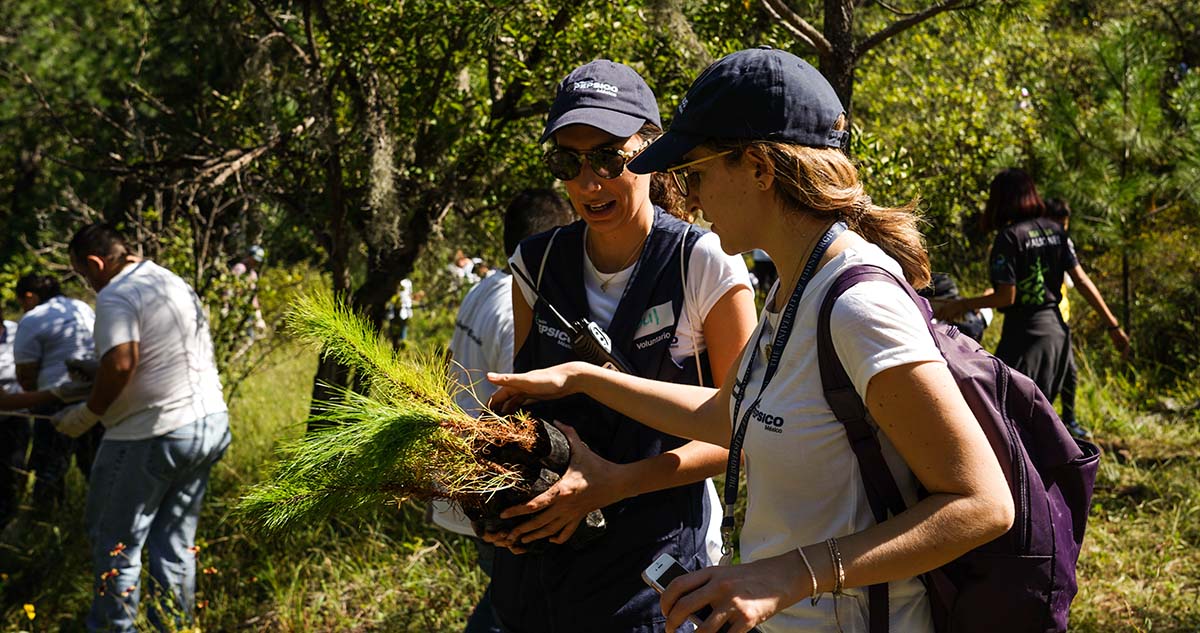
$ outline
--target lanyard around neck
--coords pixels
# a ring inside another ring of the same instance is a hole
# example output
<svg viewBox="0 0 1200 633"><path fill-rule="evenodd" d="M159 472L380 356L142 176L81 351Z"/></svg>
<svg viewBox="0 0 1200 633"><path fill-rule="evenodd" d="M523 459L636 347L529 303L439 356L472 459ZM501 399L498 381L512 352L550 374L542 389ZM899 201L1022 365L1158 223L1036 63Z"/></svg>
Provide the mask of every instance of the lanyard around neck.
<svg viewBox="0 0 1200 633"><path fill-rule="evenodd" d="M741 454L749 422L760 403L767 387L777 371L785 347L791 334L800 301L806 287L815 273L822 258L830 246L847 227L844 223L839 221L830 226L812 252L782 313L780 323L773 339L769 359L755 400L746 411L739 424L738 417L758 354L765 328L760 326L750 353L750 357L742 377L733 387L734 406L732 420L736 426L731 435L724 488L725 509L721 528L723 561L732 555L732 538L735 525L734 508L737 499Z"/></svg>

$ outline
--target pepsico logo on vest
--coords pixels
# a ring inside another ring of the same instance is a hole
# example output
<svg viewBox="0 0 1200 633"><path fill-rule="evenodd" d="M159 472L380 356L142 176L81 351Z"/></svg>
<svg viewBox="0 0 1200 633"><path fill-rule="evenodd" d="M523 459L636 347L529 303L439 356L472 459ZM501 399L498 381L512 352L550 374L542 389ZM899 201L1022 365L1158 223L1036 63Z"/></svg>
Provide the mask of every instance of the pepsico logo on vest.
<svg viewBox="0 0 1200 633"><path fill-rule="evenodd" d="M570 335L565 331L549 324L545 322L541 315L535 314L535 326L539 335L548 337L555 340L559 346L569 350L573 350Z"/></svg>

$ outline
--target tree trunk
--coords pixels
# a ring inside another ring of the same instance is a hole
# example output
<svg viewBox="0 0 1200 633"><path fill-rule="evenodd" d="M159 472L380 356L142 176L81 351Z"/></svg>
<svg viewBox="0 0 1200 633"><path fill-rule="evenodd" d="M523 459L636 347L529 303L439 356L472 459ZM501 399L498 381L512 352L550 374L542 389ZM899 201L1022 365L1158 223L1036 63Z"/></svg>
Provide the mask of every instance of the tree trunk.
<svg viewBox="0 0 1200 633"><path fill-rule="evenodd" d="M337 130L337 117L334 94L335 82L331 79L325 93L326 116L328 120L324 137L329 151L325 169L326 199L330 222L325 244L329 257L332 290L335 297L348 298L350 293L349 242L346 232L347 212L341 151L341 142ZM315 413L318 403L334 399L336 391L334 387L347 385L350 369L330 358L322 357L319 362L313 385L310 414ZM309 431L314 428L310 422Z"/></svg>
<svg viewBox="0 0 1200 633"><path fill-rule="evenodd" d="M820 69L822 73L831 84L845 109L848 121L851 114L854 75L854 71L857 60L857 46L853 37L854 5L853 0L825 0L823 33L831 46L830 52L820 57Z"/></svg>

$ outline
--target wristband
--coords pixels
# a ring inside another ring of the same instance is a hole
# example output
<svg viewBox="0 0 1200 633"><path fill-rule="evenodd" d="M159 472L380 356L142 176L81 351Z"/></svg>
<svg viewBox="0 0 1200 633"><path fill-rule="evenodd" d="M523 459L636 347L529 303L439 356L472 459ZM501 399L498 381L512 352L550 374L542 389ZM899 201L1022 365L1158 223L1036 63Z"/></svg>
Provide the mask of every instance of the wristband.
<svg viewBox="0 0 1200 633"><path fill-rule="evenodd" d="M803 550L803 546L797 547L804 565L809 575L811 581L812 589L810 600L811 605L816 606L818 603L821 596L818 590L818 582L813 568L807 558Z"/></svg>
<svg viewBox="0 0 1200 633"><path fill-rule="evenodd" d="M845 575L843 564L836 538L829 538L826 542L828 546L832 563L834 568L835 582L833 593L836 595L841 593L844 585Z"/></svg>
<svg viewBox="0 0 1200 633"><path fill-rule="evenodd" d="M1114 325L1110 325L1106 328L1110 331L1119 330L1121 327L1119 323Z"/></svg>

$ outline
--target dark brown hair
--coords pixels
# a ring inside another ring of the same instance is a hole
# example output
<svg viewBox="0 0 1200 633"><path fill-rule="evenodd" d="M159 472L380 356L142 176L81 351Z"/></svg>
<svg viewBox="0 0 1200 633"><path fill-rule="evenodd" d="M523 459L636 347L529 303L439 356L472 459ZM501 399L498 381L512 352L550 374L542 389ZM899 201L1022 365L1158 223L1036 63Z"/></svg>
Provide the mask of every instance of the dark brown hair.
<svg viewBox="0 0 1200 633"><path fill-rule="evenodd" d="M1018 168L1009 168L996 175L992 182L984 213L984 229L988 231L1001 228L1013 222L1043 216L1045 212L1045 205L1037 190L1034 180L1027 172Z"/></svg>
<svg viewBox="0 0 1200 633"><path fill-rule="evenodd" d="M510 257L514 254L520 241L532 235L573 222L576 218L573 207L552 189L535 189L531 188L520 191L509 204L504 213L504 242L506 255Z"/></svg>
<svg viewBox="0 0 1200 633"><path fill-rule="evenodd" d="M120 231L112 224L101 222L97 222L82 228L74 234L68 246L69 256L80 262L89 256L96 256L106 259L112 259L125 256L129 251L126 242Z"/></svg>
<svg viewBox="0 0 1200 633"><path fill-rule="evenodd" d="M669 174L662 172L651 173L650 192L651 202L676 217L685 221L690 222L694 220L691 214L687 212L685 199L680 195ZM652 142L663 134L663 130L652 123L646 122L636 134L645 141Z"/></svg>

